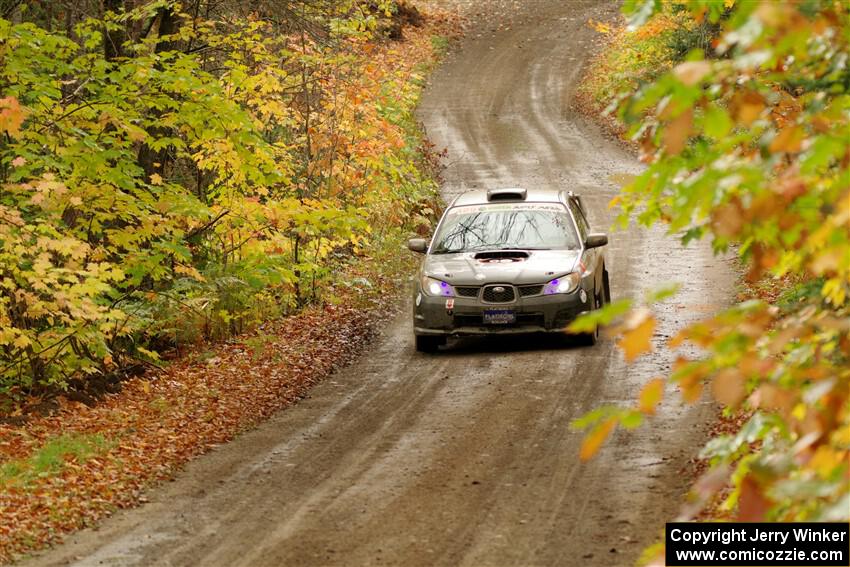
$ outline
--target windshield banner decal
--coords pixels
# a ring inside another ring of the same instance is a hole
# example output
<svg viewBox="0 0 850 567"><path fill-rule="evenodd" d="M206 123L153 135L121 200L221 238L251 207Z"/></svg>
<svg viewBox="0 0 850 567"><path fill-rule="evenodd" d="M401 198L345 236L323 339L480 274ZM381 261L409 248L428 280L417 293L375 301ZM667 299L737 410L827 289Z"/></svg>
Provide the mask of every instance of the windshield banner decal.
<svg viewBox="0 0 850 567"><path fill-rule="evenodd" d="M565 209L563 205L552 203L506 203L502 204L468 205L453 207L447 212L447 216L475 214L473 213L498 212L537 211L542 211L560 213L564 213Z"/></svg>

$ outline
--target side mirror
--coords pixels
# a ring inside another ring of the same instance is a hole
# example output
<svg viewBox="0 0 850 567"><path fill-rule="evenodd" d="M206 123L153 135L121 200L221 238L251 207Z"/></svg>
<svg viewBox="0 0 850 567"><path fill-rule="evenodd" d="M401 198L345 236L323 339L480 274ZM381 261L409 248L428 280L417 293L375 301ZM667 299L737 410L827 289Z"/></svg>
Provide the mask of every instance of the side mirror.
<svg viewBox="0 0 850 567"><path fill-rule="evenodd" d="M413 238L408 240L408 246L409 250L419 253L425 253L428 248L428 241L422 238Z"/></svg>
<svg viewBox="0 0 850 567"><path fill-rule="evenodd" d="M606 234L602 233L592 233L587 235L585 245L588 248L594 248L603 246L608 244L608 238Z"/></svg>

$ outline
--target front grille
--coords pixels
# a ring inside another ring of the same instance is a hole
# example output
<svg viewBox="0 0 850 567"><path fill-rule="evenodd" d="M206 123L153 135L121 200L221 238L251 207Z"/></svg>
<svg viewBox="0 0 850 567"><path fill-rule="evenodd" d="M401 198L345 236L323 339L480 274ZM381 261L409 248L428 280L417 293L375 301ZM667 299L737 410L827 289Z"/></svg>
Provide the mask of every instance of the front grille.
<svg viewBox="0 0 850 567"><path fill-rule="evenodd" d="M482 298L484 302L491 303L509 303L515 301L515 292L513 287L508 285L494 285L484 287Z"/></svg>
<svg viewBox="0 0 850 567"><path fill-rule="evenodd" d="M519 287L519 292L520 296L524 297L537 295L541 293L543 289L543 285L532 285L526 286Z"/></svg>
<svg viewBox="0 0 850 567"><path fill-rule="evenodd" d="M479 292L480 287L456 287L455 290L458 296L467 297L477 297Z"/></svg>

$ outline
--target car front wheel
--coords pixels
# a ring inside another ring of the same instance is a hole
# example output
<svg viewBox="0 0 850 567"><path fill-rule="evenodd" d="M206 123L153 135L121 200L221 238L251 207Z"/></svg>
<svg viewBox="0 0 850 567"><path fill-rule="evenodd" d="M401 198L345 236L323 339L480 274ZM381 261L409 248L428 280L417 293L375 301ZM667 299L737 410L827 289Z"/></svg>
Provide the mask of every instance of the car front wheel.
<svg viewBox="0 0 850 567"><path fill-rule="evenodd" d="M609 275L607 269L603 271L603 304L607 305L611 303L611 295L610 288Z"/></svg>
<svg viewBox="0 0 850 567"><path fill-rule="evenodd" d="M587 333L582 333L580 336L581 343L587 346L593 346L598 342L600 334L600 327L597 325L594 331ZM602 302L603 300L594 292L592 299L593 303L591 311L601 308L603 306Z"/></svg>

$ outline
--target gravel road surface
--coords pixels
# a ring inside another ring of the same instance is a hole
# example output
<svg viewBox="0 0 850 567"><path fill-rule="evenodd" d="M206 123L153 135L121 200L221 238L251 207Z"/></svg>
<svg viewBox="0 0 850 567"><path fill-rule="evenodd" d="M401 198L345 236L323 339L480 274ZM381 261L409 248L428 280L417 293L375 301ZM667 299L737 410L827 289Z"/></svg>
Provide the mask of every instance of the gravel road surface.
<svg viewBox="0 0 850 567"><path fill-rule="evenodd" d="M594 347L577 347L558 337L459 341L435 356L414 353L408 311L385 329L381 337L358 361L315 387L309 397L255 430L191 463L175 481L152 491L145 506L123 512L24 563L33 566L317 566L322 565L606 566L630 565L676 513L686 482L688 462L702 442L713 408L708 402L684 408L670 389L650 429L617 433L592 462L581 464L577 457L582 434L569 429L569 421L604 403L631 403L644 383L669 369L673 357L662 344L679 326L722 305L732 294L732 268L703 246L684 249L658 229L611 232L608 259L614 298L641 293L664 282L681 281L683 292L662 306L654 353L629 366L610 339ZM575 0L454 1L470 19L469 34L432 78L419 114L436 146L446 149L445 198L469 188L496 186L567 187L583 195L596 227L606 229L613 218L606 205L617 190L617 180L639 171L638 161L568 110L576 82L596 39L586 21L612 18L616 5Z"/></svg>

